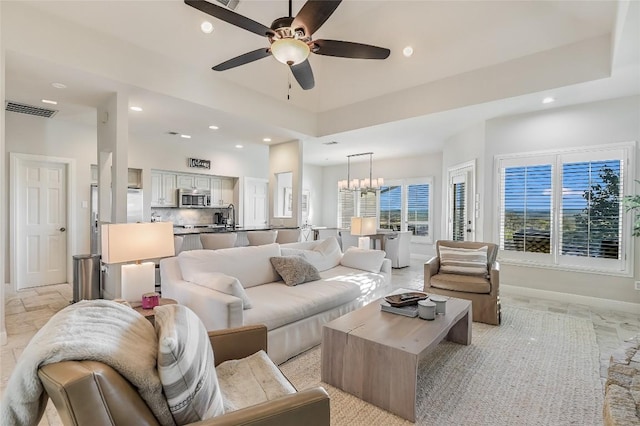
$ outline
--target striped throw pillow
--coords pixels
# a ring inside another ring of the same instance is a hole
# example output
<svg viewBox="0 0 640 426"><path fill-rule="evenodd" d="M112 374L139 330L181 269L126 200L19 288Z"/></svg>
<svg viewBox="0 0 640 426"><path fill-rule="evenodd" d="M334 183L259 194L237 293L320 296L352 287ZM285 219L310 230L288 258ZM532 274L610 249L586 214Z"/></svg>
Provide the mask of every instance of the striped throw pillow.
<svg viewBox="0 0 640 426"><path fill-rule="evenodd" d="M477 249L470 249L440 246L439 250L440 254L440 272L445 273L480 276L486 277L488 272L487 265L487 257L488 247L484 246Z"/></svg>
<svg viewBox="0 0 640 426"><path fill-rule="evenodd" d="M155 307L155 326L159 344L157 366L162 386L172 415L177 425L182 425L208 419L224 413L222 397L214 365L214 356L207 333L201 321L192 310L182 305L173 304Z"/></svg>

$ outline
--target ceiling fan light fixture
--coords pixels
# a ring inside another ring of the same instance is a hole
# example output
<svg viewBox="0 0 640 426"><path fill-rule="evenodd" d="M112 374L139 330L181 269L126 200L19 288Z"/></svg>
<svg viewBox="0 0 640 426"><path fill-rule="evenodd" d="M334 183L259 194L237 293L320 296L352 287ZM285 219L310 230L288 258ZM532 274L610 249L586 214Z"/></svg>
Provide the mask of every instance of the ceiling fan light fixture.
<svg viewBox="0 0 640 426"><path fill-rule="evenodd" d="M310 49L306 43L300 40L293 38L286 38L282 39L274 40L271 46L271 51L274 57L280 62L289 66L296 65L305 61L309 55Z"/></svg>

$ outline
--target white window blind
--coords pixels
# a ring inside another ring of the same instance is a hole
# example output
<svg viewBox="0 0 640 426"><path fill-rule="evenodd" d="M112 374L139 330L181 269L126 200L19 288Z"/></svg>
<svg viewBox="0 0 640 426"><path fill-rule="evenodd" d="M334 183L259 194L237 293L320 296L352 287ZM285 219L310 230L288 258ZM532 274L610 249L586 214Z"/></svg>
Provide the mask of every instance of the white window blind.
<svg viewBox="0 0 640 426"><path fill-rule="evenodd" d="M452 237L454 241L464 241L466 224L466 215L465 210L466 196L465 197L466 190L466 186L464 182L454 183L453 188L453 235Z"/></svg>
<svg viewBox="0 0 640 426"><path fill-rule="evenodd" d="M550 253L551 249L552 175L552 168L551 164L511 167L504 168L502 178L503 186L501 219L501 238L500 245L503 250L509 250L540 253Z"/></svg>
<svg viewBox="0 0 640 426"><path fill-rule="evenodd" d="M622 221L621 217L622 177L623 169L621 160L608 160L603 161L571 162L562 164L562 220L561 249L563 255L619 259L621 255L620 249Z"/></svg>
<svg viewBox="0 0 640 426"><path fill-rule="evenodd" d="M586 271L629 274L633 266L631 252L632 248L630 215L625 213L621 200L629 191L631 184L628 161L634 154L635 144L628 143L609 146L569 150L560 152L498 157L499 207L499 239L502 259Z"/></svg>
<svg viewBox="0 0 640 426"><path fill-rule="evenodd" d="M359 194L358 216L363 217L377 217L377 192L370 192Z"/></svg>
<svg viewBox="0 0 640 426"><path fill-rule="evenodd" d="M338 227L346 229L350 228L351 222L351 217L356 216L355 192L347 191L338 191Z"/></svg>
<svg viewBox="0 0 640 426"><path fill-rule="evenodd" d="M402 185L395 185L393 186L383 186L380 190L380 209L379 207L380 222L379 227L382 229L386 229L400 231L402 224Z"/></svg>
<svg viewBox="0 0 640 426"><path fill-rule="evenodd" d="M425 183L421 184L409 184L407 187L407 224L408 230L412 231L414 236L426 237L430 237L429 220L430 213L429 209L430 203L430 185Z"/></svg>

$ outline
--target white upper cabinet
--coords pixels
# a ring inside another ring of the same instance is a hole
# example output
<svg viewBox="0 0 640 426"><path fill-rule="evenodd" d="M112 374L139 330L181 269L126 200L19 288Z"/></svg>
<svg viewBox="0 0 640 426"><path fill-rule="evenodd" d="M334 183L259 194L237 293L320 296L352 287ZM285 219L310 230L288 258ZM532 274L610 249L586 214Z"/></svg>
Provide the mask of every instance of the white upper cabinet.
<svg viewBox="0 0 640 426"><path fill-rule="evenodd" d="M151 207L177 207L177 196L176 192L177 188L177 175L174 173L151 171Z"/></svg>
<svg viewBox="0 0 640 426"><path fill-rule="evenodd" d="M206 190L211 190L211 181L210 177L206 176L190 175L177 175L177 185L178 189L183 189Z"/></svg>
<svg viewBox="0 0 640 426"><path fill-rule="evenodd" d="M231 203L233 203L233 179L229 178L215 177L211 179L211 197L213 206L222 206L226 207Z"/></svg>

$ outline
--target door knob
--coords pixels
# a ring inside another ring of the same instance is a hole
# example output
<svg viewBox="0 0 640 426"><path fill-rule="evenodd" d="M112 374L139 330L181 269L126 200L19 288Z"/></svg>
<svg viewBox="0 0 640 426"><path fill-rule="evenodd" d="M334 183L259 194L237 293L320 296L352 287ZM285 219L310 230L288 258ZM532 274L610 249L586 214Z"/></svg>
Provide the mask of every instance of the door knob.
<svg viewBox="0 0 640 426"><path fill-rule="evenodd" d="M66 230L66 228L65 227L61 227L59 230L62 232L65 232Z"/></svg>

